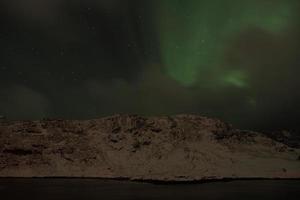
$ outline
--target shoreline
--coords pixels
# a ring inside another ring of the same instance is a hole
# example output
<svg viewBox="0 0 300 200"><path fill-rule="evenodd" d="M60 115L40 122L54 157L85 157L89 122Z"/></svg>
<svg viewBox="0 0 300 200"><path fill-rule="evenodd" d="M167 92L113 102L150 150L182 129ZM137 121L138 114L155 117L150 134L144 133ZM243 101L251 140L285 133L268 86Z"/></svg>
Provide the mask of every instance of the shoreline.
<svg viewBox="0 0 300 200"><path fill-rule="evenodd" d="M163 180L141 179L135 179L123 177L115 178L90 177L0 177L0 181L3 180L30 180L28 179L37 180L73 180L77 179L78 180L89 180L110 181L126 182L131 183L145 183L157 185L187 185L200 184L215 183L226 182L245 181L300 181L300 178L267 178L259 177L247 178L243 177L239 178L227 178L213 179L191 180Z"/></svg>

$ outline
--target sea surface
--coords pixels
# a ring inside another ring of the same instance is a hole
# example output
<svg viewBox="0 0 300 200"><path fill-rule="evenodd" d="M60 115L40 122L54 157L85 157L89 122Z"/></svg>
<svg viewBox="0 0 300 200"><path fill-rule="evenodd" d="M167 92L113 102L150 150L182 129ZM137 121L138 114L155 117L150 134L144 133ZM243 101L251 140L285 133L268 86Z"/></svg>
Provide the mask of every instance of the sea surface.
<svg viewBox="0 0 300 200"><path fill-rule="evenodd" d="M227 199L272 200L287 199L300 200L300 180L260 180L242 181L220 182L215 182L196 184L159 185L157 184L122 181L117 181L93 179L5 179L0 179L0 200L50 200L54 199L63 200L121 200L163 200L170 199L174 200Z"/></svg>

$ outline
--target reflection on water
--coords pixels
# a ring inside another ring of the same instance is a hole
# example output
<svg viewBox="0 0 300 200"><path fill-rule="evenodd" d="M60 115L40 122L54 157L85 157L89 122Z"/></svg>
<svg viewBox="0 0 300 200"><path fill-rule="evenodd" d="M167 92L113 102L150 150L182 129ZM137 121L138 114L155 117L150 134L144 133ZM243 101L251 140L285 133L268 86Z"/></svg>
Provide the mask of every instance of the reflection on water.
<svg viewBox="0 0 300 200"><path fill-rule="evenodd" d="M171 185L156 185L145 183L137 183L122 181L115 181L91 179L0 179L0 199L7 200L27 199L36 200L48 200L52 199L67 200L99 200L103 199L146 200L155 199L159 200L172 199L176 200L187 199L253 199L257 200L261 199L265 200L282 199L299 199L300 193L300 181L297 180L293 181L289 180L283 181L245 181L219 182L203 184Z"/></svg>

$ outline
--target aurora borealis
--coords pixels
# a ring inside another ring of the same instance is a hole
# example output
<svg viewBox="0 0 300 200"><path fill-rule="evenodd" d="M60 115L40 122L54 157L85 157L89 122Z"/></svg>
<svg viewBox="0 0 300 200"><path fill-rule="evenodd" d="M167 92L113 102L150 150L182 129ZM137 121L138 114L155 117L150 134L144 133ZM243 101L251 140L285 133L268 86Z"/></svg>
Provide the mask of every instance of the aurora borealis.
<svg viewBox="0 0 300 200"><path fill-rule="evenodd" d="M239 69L230 71L224 69L223 56L230 39L236 37L243 31L255 28L273 34L280 34L292 25L296 26L297 21L295 21L297 12L296 1L244 1L241 3L235 0L221 1L212 1L206 0L202 1L192 0L187 1L177 0L164 0L158 7L158 15L157 20L159 25L162 53L162 59L169 75L176 80L185 85L194 85L198 80L202 81L206 73L213 73L214 84L230 84L237 87L247 87L247 72L243 71L243 66L235 66Z"/></svg>
<svg viewBox="0 0 300 200"><path fill-rule="evenodd" d="M99 1L89 0L40 0L16 1L2 0L0 4L0 56L0 114L13 119L28 119L51 118L86 119L118 113L149 115L170 115L184 113L199 114L220 118L242 128L261 129L299 129L300 99L299 85L300 19L299 15L300 5L299 0L228 0L224 1L212 0L103 0Z"/></svg>

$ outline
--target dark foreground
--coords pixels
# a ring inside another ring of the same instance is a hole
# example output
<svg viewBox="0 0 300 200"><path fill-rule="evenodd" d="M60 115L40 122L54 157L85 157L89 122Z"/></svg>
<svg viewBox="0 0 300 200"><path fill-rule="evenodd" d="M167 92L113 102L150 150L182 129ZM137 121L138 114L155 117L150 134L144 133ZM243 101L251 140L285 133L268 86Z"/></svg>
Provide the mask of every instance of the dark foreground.
<svg viewBox="0 0 300 200"><path fill-rule="evenodd" d="M37 200L59 199L63 200L67 199L74 200L114 199L135 200L142 199L140 200L155 199L160 200L171 199L175 200L188 199L253 199L257 200L292 199L299 199L300 193L300 180L270 180L248 181L217 182L213 183L199 184L167 185L157 185L145 183L139 183L123 181L115 181L91 179L14 179L0 179L0 191L1 199L10 200L20 200L24 199Z"/></svg>

